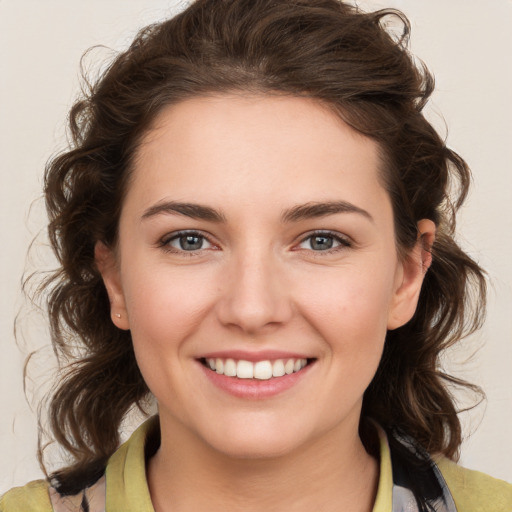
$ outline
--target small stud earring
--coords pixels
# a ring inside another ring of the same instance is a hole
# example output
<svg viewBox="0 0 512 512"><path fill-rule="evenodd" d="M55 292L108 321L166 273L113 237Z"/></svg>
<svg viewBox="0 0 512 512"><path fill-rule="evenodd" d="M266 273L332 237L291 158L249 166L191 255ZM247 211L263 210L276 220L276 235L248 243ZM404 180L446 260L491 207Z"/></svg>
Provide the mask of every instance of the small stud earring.
<svg viewBox="0 0 512 512"><path fill-rule="evenodd" d="M121 318L121 314L117 313L114 315L118 318Z"/></svg>

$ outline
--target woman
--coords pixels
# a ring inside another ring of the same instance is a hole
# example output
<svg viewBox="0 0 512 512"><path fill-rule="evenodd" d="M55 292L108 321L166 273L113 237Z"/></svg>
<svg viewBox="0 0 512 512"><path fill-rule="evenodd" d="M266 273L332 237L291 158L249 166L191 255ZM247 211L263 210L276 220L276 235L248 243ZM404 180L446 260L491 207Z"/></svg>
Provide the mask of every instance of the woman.
<svg viewBox="0 0 512 512"><path fill-rule="evenodd" d="M440 511L511 510L512 490L508 484L461 468L452 463L461 442L460 424L446 383L463 384L439 371L439 352L479 325L485 288L482 270L455 244L453 211L464 202L470 174L463 160L446 146L421 113L434 85L428 73L415 67L405 48L408 26L398 43L380 27L388 12L364 14L334 0L199 0L175 18L144 30L71 111L72 148L49 164L45 184L51 240L62 267L47 283L54 345L60 355L76 357L52 398L50 416L53 435L74 462L51 476L51 485L38 481L4 495L1 510L262 510L435 510ZM159 412L119 448L119 427L129 409L144 402L150 392L156 398ZM481 300L472 312L466 301L473 286ZM448 197L448 185L458 183L458 197ZM73 353L78 338L83 346L80 358Z"/></svg>

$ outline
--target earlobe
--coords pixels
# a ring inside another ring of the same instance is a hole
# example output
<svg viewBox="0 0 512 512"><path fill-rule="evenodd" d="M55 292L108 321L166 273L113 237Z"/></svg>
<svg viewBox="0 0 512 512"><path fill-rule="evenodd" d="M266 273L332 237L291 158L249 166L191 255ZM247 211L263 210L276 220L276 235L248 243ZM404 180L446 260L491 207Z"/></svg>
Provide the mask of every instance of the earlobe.
<svg viewBox="0 0 512 512"><path fill-rule="evenodd" d="M411 319L415 313L424 277L432 262L432 256L431 249L435 239L436 228L434 222L428 219L424 219L418 222L418 237L415 246L409 253L401 264L401 268L400 279L395 290L388 317L388 329L391 330L401 327Z"/></svg>
<svg viewBox="0 0 512 512"><path fill-rule="evenodd" d="M119 328L125 330L129 330L129 321L127 313L124 295L121 283L120 275L114 251L108 247L102 242L98 241L95 245L95 259L96 265L102 277L110 302L112 322Z"/></svg>

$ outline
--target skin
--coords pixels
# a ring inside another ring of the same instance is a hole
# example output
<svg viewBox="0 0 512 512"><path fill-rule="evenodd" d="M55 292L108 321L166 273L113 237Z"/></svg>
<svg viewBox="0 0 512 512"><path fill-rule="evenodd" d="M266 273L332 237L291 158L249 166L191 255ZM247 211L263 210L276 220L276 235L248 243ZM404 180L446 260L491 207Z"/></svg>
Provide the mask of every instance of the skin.
<svg viewBox="0 0 512 512"><path fill-rule="evenodd" d="M162 446L148 464L148 482L156 511L172 511L215 510L371 511L378 481L378 463L365 450L357 434L363 394L377 370L387 330L404 325L414 314L435 231L432 221L422 219L418 226L422 237L406 258L398 258L390 199L379 178L380 160L377 144L353 130L328 110L312 100L292 97L220 95L187 100L162 111L138 150L133 177L122 209L118 245L114 251L98 242L95 255L112 303L112 319L119 328L131 330L137 360L145 380L158 401L162 435ZM315 361L292 388L264 400L236 397L212 385L198 359L210 351L247 351L280 350L303 354ZM196 218L162 209L163 202L195 203L215 210L222 219ZM302 205L344 201L344 211L311 217L282 215ZM201 250L183 251L176 231L192 230L205 237ZM327 231L327 244L314 251L312 232Z"/></svg>

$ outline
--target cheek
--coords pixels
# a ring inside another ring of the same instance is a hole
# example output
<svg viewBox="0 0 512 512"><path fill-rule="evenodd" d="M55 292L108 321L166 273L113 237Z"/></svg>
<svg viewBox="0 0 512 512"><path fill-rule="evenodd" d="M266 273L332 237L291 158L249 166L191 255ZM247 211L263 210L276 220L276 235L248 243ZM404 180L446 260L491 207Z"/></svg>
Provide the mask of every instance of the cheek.
<svg viewBox="0 0 512 512"><path fill-rule="evenodd" d="M323 276L316 275L314 288L302 288L299 301L302 314L327 342L330 351L335 354L342 353L345 360L364 361L369 357L378 362L387 330L387 318L393 290L393 281L388 274L362 271L353 268Z"/></svg>
<svg viewBox="0 0 512 512"><path fill-rule="evenodd" d="M146 384L160 403L165 403L177 413L181 408L182 401L173 399L177 397L186 397L193 383L187 381L189 365L193 355L195 334L208 317L214 301L215 288L212 278L198 269L192 272L179 272L168 266L158 266L158 268L147 268L136 275L132 272L126 283L125 294L131 334L136 360ZM170 404L169 397L174 397Z"/></svg>
<svg viewBox="0 0 512 512"><path fill-rule="evenodd" d="M216 291L215 280L208 269L177 269L167 265L159 265L155 267L136 267L134 262L132 268L143 268L138 273L131 272L124 281L125 285L124 289L131 333L136 352L145 358L159 358L175 352L181 348L181 344L196 329L198 324L205 318L215 302L214 298Z"/></svg>
<svg viewBox="0 0 512 512"><path fill-rule="evenodd" d="M315 280L309 280L315 287L303 286L296 294L301 316L306 319L306 328L313 339L319 340L320 356L323 384L320 391L314 395L315 407L323 412L323 417L341 421L348 411L360 405L365 391L374 377L381 359L387 330L387 311L391 297L392 283L388 276L357 270L355 267L334 272L330 275L317 273Z"/></svg>

